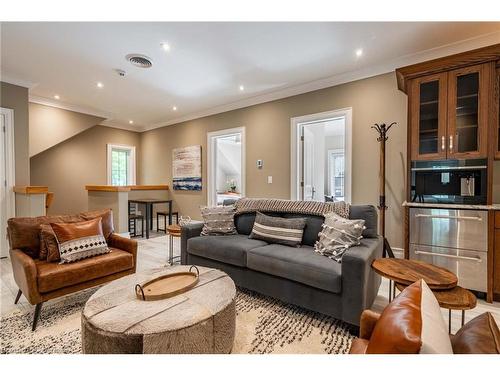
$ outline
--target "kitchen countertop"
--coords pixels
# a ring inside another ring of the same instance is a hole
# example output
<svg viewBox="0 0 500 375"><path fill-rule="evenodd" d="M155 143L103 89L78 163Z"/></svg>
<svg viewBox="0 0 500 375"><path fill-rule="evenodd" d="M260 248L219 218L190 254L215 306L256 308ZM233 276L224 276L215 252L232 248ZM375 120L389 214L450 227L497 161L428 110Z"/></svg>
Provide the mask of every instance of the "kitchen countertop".
<svg viewBox="0 0 500 375"><path fill-rule="evenodd" d="M408 207L432 208L455 209L463 209L486 210L500 210L500 204L483 205L471 204L453 204L433 203L429 203L409 202L405 201L402 205Z"/></svg>

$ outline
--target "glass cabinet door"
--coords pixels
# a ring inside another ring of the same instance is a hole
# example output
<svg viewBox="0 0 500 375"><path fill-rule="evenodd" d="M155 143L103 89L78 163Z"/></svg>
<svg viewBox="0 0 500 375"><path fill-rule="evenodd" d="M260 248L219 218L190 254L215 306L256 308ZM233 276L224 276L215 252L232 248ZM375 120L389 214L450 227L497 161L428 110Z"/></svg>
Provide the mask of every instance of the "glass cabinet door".
<svg viewBox="0 0 500 375"><path fill-rule="evenodd" d="M473 157L486 157L487 151L487 128L485 100L487 100L487 91L485 91L485 76L486 72L484 64L472 67L456 70L449 73L448 105L449 109L448 118L448 157L458 157L462 158Z"/></svg>
<svg viewBox="0 0 500 375"><path fill-rule="evenodd" d="M411 148L412 160L433 159L446 158L446 73L413 80L412 84L410 105L412 106L410 119L411 123Z"/></svg>

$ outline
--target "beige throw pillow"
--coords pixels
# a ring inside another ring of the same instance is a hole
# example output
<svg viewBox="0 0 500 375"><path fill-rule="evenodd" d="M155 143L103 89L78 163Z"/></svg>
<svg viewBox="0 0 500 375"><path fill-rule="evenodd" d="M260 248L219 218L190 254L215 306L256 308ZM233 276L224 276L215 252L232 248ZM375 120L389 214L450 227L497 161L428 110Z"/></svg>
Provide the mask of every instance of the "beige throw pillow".
<svg viewBox="0 0 500 375"><path fill-rule="evenodd" d="M365 228L364 224L365 220L350 220L342 217L334 213L327 213L321 231L318 236L318 241L316 242L314 247L315 251L323 255L340 263L344 254L350 247L359 245L362 238L362 233Z"/></svg>
<svg viewBox="0 0 500 375"><path fill-rule="evenodd" d="M204 222L201 234L202 236L213 235L232 235L237 233L234 223L235 207L232 205L228 206L202 207L201 212Z"/></svg>

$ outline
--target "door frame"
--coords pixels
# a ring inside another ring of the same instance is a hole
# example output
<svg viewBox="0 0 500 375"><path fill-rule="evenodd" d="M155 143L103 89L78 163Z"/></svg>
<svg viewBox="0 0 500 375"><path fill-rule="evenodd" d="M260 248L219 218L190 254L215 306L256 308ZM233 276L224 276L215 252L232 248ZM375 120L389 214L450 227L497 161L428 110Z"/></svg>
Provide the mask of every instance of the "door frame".
<svg viewBox="0 0 500 375"><path fill-rule="evenodd" d="M343 117L345 118L345 187L345 201L350 204L352 200L351 192L352 178L352 107L345 108L317 113L291 118L291 161L290 190L290 196L291 200L301 200L301 188L300 183L302 175L301 166L302 151L299 145L301 137L301 125L305 123L318 122L328 119Z"/></svg>
<svg viewBox="0 0 500 375"><path fill-rule="evenodd" d="M217 204L216 199L214 202L214 192L216 192L216 179L212 177L214 175L216 168L216 158L212 154L215 148L215 139L222 136L227 136L240 133L241 135L241 187L240 192L242 197L245 197L246 185L246 141L245 128L244 126L238 127L220 130L207 133L207 206L216 206Z"/></svg>
<svg viewBox="0 0 500 375"><path fill-rule="evenodd" d="M14 192L15 180L15 140L14 117L14 110L6 108L0 107L0 115L3 115L5 120L4 124L5 128L5 132L1 128L2 135L5 139L6 167L5 175L6 181L6 186L5 186L7 218L14 217L15 215L15 196ZM8 255L2 253L0 256L3 257Z"/></svg>

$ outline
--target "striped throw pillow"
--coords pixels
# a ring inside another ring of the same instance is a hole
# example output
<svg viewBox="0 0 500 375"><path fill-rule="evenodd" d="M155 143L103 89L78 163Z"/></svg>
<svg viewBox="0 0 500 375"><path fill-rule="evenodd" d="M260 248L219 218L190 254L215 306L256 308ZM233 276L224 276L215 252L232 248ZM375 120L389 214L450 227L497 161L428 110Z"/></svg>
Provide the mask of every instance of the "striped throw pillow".
<svg viewBox="0 0 500 375"><path fill-rule="evenodd" d="M249 238L263 240L270 243L276 243L285 245L298 247L301 246L304 229L307 221L303 218L285 218L269 216L257 211L253 228Z"/></svg>

